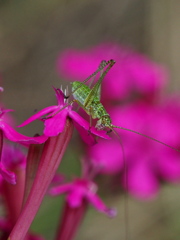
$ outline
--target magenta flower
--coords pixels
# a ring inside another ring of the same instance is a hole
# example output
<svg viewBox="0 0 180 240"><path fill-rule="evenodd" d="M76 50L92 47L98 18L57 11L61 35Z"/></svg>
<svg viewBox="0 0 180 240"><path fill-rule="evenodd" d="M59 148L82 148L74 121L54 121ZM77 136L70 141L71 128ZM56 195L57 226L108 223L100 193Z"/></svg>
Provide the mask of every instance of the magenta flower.
<svg viewBox="0 0 180 240"><path fill-rule="evenodd" d="M172 182L180 182L180 170L179 153L174 150L160 144L149 139L147 139L134 133L118 129L117 130L124 145L125 159L122 159L122 151L120 143L118 148L118 139L112 140L107 144L103 141L88 150L88 155L95 165L100 164L102 167L102 173L107 174L115 174L119 173L128 174L128 191L136 197L145 198L153 197L158 191L161 180ZM166 103L156 106L152 106L142 103L135 103L128 106L114 108L111 112L114 125L117 125L137 131L159 140L176 148L178 148L180 139L179 120L178 112L172 111L175 103L169 104L167 109ZM126 160L127 169L128 169L127 173L124 172L124 166L122 162Z"/></svg>
<svg viewBox="0 0 180 240"><path fill-rule="evenodd" d="M17 146L12 146L5 143L3 147L2 155L0 164L1 168L0 171L3 178L8 182L12 184L16 184L16 176L14 172L18 165L18 168L24 168L25 170L26 160L26 156L19 150ZM20 149L20 146L19 147Z"/></svg>
<svg viewBox="0 0 180 240"><path fill-rule="evenodd" d="M48 138L44 136L32 137L28 137L19 133L12 128L6 121L6 117L5 119L4 116L5 113L13 111L14 110L8 109L0 109L0 128L2 131L5 137L6 138L11 141L21 143L25 145L40 143L38 144L45 142L47 139Z"/></svg>
<svg viewBox="0 0 180 240"><path fill-rule="evenodd" d="M1 238L2 240L6 240L8 237L11 231L19 216L21 210L23 197L24 193L25 173L26 169L25 170L26 164L26 156L22 151L20 147L22 146L16 146L5 143L3 147L2 159L1 160L4 165L6 168L11 170L16 173L16 184L14 185L11 184L6 181L0 175L0 191L2 200L1 203L1 207L3 204L4 208L5 216L0 218L0 224ZM43 239L39 237L28 233L27 238L28 236L28 239L36 240L37 239L41 240Z"/></svg>
<svg viewBox="0 0 180 240"><path fill-rule="evenodd" d="M75 208L80 207L83 202L84 198L85 199L97 209L97 210L106 214L110 217L114 217L116 215L116 211L107 207L100 198L96 195L97 189L97 185L93 182L89 180L85 179L77 178L71 183L69 183L55 187L50 190L50 195L55 196L62 194L67 194L67 196L66 200L71 208Z"/></svg>
<svg viewBox="0 0 180 240"><path fill-rule="evenodd" d="M54 196L61 194L66 194L66 199L65 203L62 217L59 225L58 228L56 239L58 240L62 240L66 239L69 240L74 239L74 237L82 219L84 216L86 212L86 210L89 204L93 205L97 210L106 214L110 217L114 217L116 214L116 210L108 208L98 196L96 193L97 191L97 186L93 181L89 180L88 179L86 175L86 178L76 178L73 182L60 185L60 186L55 187L50 190L50 194Z"/></svg>
<svg viewBox="0 0 180 240"><path fill-rule="evenodd" d="M165 69L160 65L156 64L150 60L144 55L136 52L130 49L124 47L117 44L111 44L105 43L89 49L83 50L70 49L66 50L59 55L57 62L57 70L60 75L71 80L76 80L80 81L85 79L97 69L99 65L102 60L113 59L117 62L109 72L105 78L102 85L102 99L106 99L115 100L131 96L133 92L138 93L142 95L151 99L154 94L157 95L162 89L166 84L167 78L167 73Z"/></svg>
<svg viewBox="0 0 180 240"><path fill-rule="evenodd" d="M25 196L23 202L23 207L20 215L16 223L9 236L10 240L24 239L33 220L40 206L50 184L59 166L65 151L72 136L73 129L73 125L71 120L67 118L65 127L63 132L55 136L49 137L47 141L46 141L44 145L34 145L36 144L31 145L28 153L26 186L25 187Z"/></svg>
<svg viewBox="0 0 180 240"><path fill-rule="evenodd" d="M104 174L113 175L118 173L123 170L124 166L124 161L122 153L122 149L120 143L116 140L118 139L111 139L110 141L100 140L99 140L98 144L97 144L91 148L87 148L87 154L89 157L94 167L94 168L99 169L99 172Z"/></svg>
<svg viewBox="0 0 180 240"><path fill-rule="evenodd" d="M105 131L98 131L93 127L91 127L91 133L89 133L89 127L90 129L89 122L88 122L81 117L78 113L72 110L72 106L70 105L69 105L62 110L61 110L64 106L68 105L67 104L64 99L64 95L62 91L59 89L54 89L56 94L57 101L57 105L47 107L37 113L22 123L19 127L22 127L37 119L40 120L44 122L44 135L49 137L56 136L64 130L66 119L69 118L73 120L73 123L79 132L83 140L89 144L93 144L95 141L95 136L100 137L107 139L109 139L109 137L106 133ZM43 116L48 115L45 117Z"/></svg>
<svg viewBox="0 0 180 240"><path fill-rule="evenodd" d="M4 116L5 113L12 111L13 110L8 109L4 110L5 109L1 109L0 114L0 140L1 138L0 145L0 156L2 155L3 149L3 139L4 137L9 140L13 142L21 143L22 144L27 145L35 143L39 144L44 142L48 139L47 138L46 136L32 137L28 137L21 134L14 130L6 121L7 118L5 117ZM16 182L16 178L14 173L7 170L5 166L3 161L0 161L0 172L1 174L4 178L5 179L12 184L15 184Z"/></svg>
<svg viewBox="0 0 180 240"><path fill-rule="evenodd" d="M81 161L82 167L81 169L82 173L82 177L76 177L71 183L66 183L56 184L56 186L51 188L49 192L52 196L58 196L56 195L66 194L66 198L63 213L61 219L59 223L58 229L56 237L57 240L70 240L74 239L75 234L86 212L89 205L90 204L96 208L100 212L104 213L110 217L114 217L116 214L116 210L111 208L107 207L97 194L98 187L93 181L93 180L99 172L99 166L94 166L90 160L89 162L86 158L82 158Z"/></svg>

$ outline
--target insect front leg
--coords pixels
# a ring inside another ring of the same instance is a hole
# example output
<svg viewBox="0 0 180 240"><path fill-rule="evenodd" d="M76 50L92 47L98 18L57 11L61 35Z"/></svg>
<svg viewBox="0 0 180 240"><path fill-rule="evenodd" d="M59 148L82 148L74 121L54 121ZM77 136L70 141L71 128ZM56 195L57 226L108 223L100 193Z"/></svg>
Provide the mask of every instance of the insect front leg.
<svg viewBox="0 0 180 240"><path fill-rule="evenodd" d="M78 100L74 99L71 101L63 107L62 108L58 110L50 116L44 118L44 120L46 120L53 117L63 110L64 109L75 102L78 102L76 101Z"/></svg>
<svg viewBox="0 0 180 240"><path fill-rule="evenodd" d="M89 128L88 133L91 134L92 120L93 108L91 106L89 109L89 120L90 124Z"/></svg>

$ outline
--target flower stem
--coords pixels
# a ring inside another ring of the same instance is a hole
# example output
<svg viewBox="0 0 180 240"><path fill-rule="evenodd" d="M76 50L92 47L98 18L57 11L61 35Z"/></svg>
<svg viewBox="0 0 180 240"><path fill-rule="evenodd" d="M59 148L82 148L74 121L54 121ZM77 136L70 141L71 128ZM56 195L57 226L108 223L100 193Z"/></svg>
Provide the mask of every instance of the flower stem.
<svg viewBox="0 0 180 240"><path fill-rule="evenodd" d="M68 203L68 202L65 203L64 210L62 217L60 221L60 226L59 226L56 238L56 240L72 240L74 237L83 218L86 212L86 210L88 206L88 202L84 199L80 207L72 208Z"/></svg>
<svg viewBox="0 0 180 240"><path fill-rule="evenodd" d="M29 194L33 184L37 171L41 156L44 144L32 144L29 146L28 157L27 155L26 173L26 180L24 194L23 202L22 207L24 206Z"/></svg>
<svg viewBox="0 0 180 240"><path fill-rule="evenodd" d="M71 138L73 130L73 125L71 120L67 119L65 128L63 132L57 136L51 137L47 140L45 144L43 149L42 154L35 179L33 185L21 214L8 239L9 240L22 240L24 239L29 228L41 204L48 187L51 182L58 167L60 163L67 146Z"/></svg>

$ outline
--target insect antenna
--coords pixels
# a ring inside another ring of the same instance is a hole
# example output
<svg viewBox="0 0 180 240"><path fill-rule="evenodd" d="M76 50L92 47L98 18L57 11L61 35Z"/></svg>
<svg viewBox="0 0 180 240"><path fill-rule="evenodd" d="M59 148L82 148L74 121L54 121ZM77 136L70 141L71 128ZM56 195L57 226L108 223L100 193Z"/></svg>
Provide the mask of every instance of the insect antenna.
<svg viewBox="0 0 180 240"><path fill-rule="evenodd" d="M123 163L124 173L125 179L124 177L125 185L126 189L128 190L128 170L127 161L125 155L124 146L119 134L114 128L114 126L109 127L110 129L117 137L121 146L122 151ZM125 240L128 240L129 238L129 212L128 210L129 206L128 201L128 197L127 192L125 192L124 203L124 210L125 226Z"/></svg>
<svg viewBox="0 0 180 240"><path fill-rule="evenodd" d="M116 128L131 132L135 133L136 134L140 135L156 142L165 146L174 150L178 152L180 152L180 150L163 142L150 136L146 135L136 131L126 128L113 125L110 127L115 128Z"/></svg>

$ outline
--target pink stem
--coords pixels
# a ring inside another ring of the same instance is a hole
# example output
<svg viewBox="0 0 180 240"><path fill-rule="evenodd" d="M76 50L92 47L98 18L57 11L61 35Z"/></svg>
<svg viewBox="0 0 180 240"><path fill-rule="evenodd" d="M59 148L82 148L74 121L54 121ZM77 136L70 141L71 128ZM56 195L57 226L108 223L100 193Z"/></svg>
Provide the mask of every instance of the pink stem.
<svg viewBox="0 0 180 240"><path fill-rule="evenodd" d="M71 120L67 119L65 128L63 132L57 136L49 138L45 144L43 150L36 177L33 184L32 188L27 200L20 216L9 237L8 240L22 240L24 239L31 224L41 204L48 187L51 182L60 163L67 146L71 138L73 130L73 125Z"/></svg>
<svg viewBox="0 0 180 240"><path fill-rule="evenodd" d="M7 208L9 219L12 225L13 226L14 226L20 214L22 205L23 196L24 192L25 174L25 169L14 169L12 170L16 173L17 181L15 185L13 185L4 180L3 183L3 194L5 199L5 203Z"/></svg>
<svg viewBox="0 0 180 240"><path fill-rule="evenodd" d="M57 233L56 240L72 240L74 237L83 218L86 212L86 211L88 204L86 200L84 200L81 205L80 207L74 208L70 207L68 203L66 201L63 214L62 219L61 219L59 228Z"/></svg>
<svg viewBox="0 0 180 240"><path fill-rule="evenodd" d="M38 168L39 163L40 161L43 148L44 145L42 144L32 144L29 146L28 157L27 155L26 173L26 180L24 194L23 202L22 207L24 206L29 194L33 184Z"/></svg>

